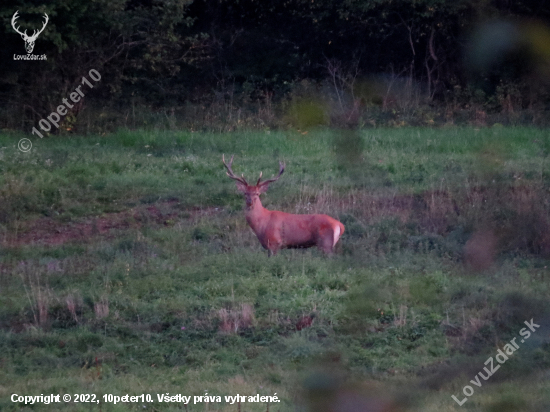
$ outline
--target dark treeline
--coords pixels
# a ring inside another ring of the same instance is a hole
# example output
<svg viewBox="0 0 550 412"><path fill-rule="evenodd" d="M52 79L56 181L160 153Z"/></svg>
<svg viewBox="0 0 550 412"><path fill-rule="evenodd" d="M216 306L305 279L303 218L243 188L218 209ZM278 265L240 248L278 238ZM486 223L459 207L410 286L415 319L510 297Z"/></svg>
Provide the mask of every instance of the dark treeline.
<svg viewBox="0 0 550 412"><path fill-rule="evenodd" d="M445 121L455 120L462 109L482 123L493 113L509 115L530 110L530 115L519 120L543 124L548 103L547 80L550 76L550 3L537 0L514 1L444 0L181 0L163 1L141 0L101 0L90 2L54 0L44 4L28 1L4 1L0 9L4 42L0 62L0 124L6 128L29 130L58 106L81 82L92 68L102 75L99 86L87 90L85 97L66 116L63 131L83 124L80 115L88 110L88 122L107 116L133 116L135 126L136 112L163 113L168 120L172 116L190 119L213 108L216 113L256 105L254 110L270 111L273 103L287 102L309 93L313 98L325 94L348 120L359 119L361 109L372 107L395 118L396 112L405 113L407 107L418 118L418 109L424 105L438 113L425 116L428 124L438 117ZM12 27L12 17L19 10L18 26L30 34L41 27L46 13L49 17L48 26L38 37L33 53L48 56L46 61L15 60L14 55L26 55L24 42ZM277 116L271 112L261 124Z"/></svg>

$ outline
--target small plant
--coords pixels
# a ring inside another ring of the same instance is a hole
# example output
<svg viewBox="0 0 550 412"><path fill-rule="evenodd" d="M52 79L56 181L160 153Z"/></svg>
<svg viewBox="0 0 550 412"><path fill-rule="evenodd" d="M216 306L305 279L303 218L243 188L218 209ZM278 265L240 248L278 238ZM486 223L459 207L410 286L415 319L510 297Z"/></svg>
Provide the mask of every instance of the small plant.
<svg viewBox="0 0 550 412"><path fill-rule="evenodd" d="M94 303L94 312L97 320L100 320L107 317L109 314L109 302L107 297L103 297L99 302Z"/></svg>

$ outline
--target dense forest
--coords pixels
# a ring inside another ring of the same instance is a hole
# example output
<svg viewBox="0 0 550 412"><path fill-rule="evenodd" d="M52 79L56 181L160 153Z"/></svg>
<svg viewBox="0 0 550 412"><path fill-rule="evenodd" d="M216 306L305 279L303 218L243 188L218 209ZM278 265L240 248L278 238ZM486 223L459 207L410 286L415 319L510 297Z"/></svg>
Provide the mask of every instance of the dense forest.
<svg viewBox="0 0 550 412"><path fill-rule="evenodd" d="M302 128L325 123L348 126L466 123L548 124L550 64L550 3L536 0L515 1L505 0L207 0L100 0L88 2L53 0L45 4L26 0L3 2L0 11L4 42L0 62L0 127L28 132L75 90L92 69L102 76L95 88L86 87L86 94L66 115L60 128L51 132L100 132L119 127L180 127L228 130L238 127L277 127L290 125ZM25 44L13 26L15 11L19 12L15 26L30 33L42 27L46 13L50 21L36 40L33 54L46 56L46 60L19 60L17 56L26 54Z"/></svg>

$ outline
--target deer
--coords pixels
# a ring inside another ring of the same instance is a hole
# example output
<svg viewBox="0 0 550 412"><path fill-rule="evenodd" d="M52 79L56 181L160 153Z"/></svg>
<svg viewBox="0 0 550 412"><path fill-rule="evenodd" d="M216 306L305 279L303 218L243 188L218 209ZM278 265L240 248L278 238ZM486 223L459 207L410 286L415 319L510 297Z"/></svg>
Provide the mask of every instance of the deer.
<svg viewBox="0 0 550 412"><path fill-rule="evenodd" d="M268 256L276 255L279 250L290 248L307 248L315 246L327 255L333 255L335 246L345 230L344 224L326 214L294 214L273 210L269 210L263 207L259 196L266 192L270 184L278 180L285 170L285 163L279 160L279 171L278 176L262 181L262 171L255 185L250 184L244 179L244 174L240 177L235 175L232 168L234 154L227 165L222 154L222 162L227 170L226 174L236 182L237 190L244 195L246 204L245 215L247 223L256 235L262 247L268 251Z"/></svg>
<svg viewBox="0 0 550 412"><path fill-rule="evenodd" d="M45 28L49 20L48 14L44 13L45 20L43 26L40 30L33 30L33 35L28 37L27 33L27 29L22 33L17 26L16 28L16 21L19 17L18 15L18 11L16 11L13 16L11 22L13 28L17 33L21 35L25 43L25 47L28 54L31 54L34 48L35 42L37 38L42 32Z"/></svg>

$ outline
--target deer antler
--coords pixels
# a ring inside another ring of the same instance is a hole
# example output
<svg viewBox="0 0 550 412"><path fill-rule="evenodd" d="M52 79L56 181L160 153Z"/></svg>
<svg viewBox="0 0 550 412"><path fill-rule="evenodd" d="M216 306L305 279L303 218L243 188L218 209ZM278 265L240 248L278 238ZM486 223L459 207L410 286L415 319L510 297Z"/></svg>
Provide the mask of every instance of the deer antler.
<svg viewBox="0 0 550 412"><path fill-rule="evenodd" d="M12 19L11 23L13 28L16 32L22 36L27 37L26 31L26 29L24 33L20 32L18 27L16 27L16 21L19 17L18 15L18 11L16 11L12 18Z"/></svg>
<svg viewBox="0 0 550 412"><path fill-rule="evenodd" d="M40 33L44 30L49 20L49 18L47 14L45 13L44 12L45 20L43 24L43 26L35 35L33 31L33 36L31 37L36 39ZM35 29L34 31L36 31Z"/></svg>
<svg viewBox="0 0 550 412"><path fill-rule="evenodd" d="M239 177L234 174L231 168L233 160L234 155L232 155L230 161L229 160L229 165L225 163L224 155L222 153L222 161L227 170L226 174L231 178L247 186L248 186L248 184L245 179L243 173L242 177Z"/></svg>
<svg viewBox="0 0 550 412"><path fill-rule="evenodd" d="M43 26L37 33L37 30L33 30L33 34L32 36L28 36L26 32L27 30L23 32L19 31L19 27L16 27L16 21L19 17L18 15L18 11L16 11L12 18L12 26L16 32L22 36L26 41L27 39L31 41L36 40L36 39L40 33L44 30L49 20L47 13L44 13L45 19L44 24L43 22Z"/></svg>
<svg viewBox="0 0 550 412"><path fill-rule="evenodd" d="M262 173L260 173L260 177L258 180L257 186L258 185L265 185L273 182L278 180L283 173L285 169L285 163L281 161L279 161L280 170L279 171L278 175L275 177L264 181L260 183L262 175Z"/></svg>

